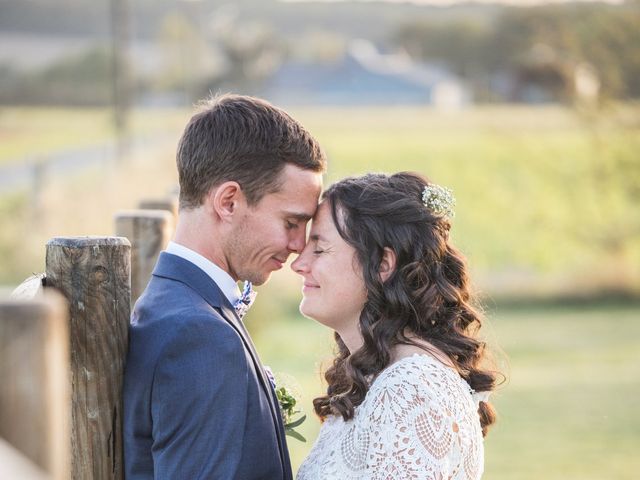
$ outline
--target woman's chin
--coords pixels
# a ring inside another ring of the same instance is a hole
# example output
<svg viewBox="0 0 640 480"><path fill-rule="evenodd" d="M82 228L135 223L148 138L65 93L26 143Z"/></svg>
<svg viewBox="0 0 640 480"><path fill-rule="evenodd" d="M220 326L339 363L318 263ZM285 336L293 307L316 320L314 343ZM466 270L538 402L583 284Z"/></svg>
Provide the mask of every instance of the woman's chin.
<svg viewBox="0 0 640 480"><path fill-rule="evenodd" d="M305 301L304 297L299 306L299 312L304 316L308 318L311 318L309 314L308 308L305 302Z"/></svg>
<svg viewBox="0 0 640 480"><path fill-rule="evenodd" d="M307 318L317 321L319 321L317 315L317 313L313 307L308 303L304 297L300 304L299 309L300 313Z"/></svg>

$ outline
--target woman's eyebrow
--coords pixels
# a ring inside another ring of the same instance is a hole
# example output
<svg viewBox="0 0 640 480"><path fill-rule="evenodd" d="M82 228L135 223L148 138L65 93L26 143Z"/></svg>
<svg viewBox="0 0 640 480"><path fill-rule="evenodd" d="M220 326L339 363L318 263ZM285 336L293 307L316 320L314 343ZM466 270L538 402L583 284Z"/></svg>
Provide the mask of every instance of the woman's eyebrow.
<svg viewBox="0 0 640 480"><path fill-rule="evenodd" d="M309 238L310 240L315 241L326 241L326 240L322 235L318 234L311 234Z"/></svg>

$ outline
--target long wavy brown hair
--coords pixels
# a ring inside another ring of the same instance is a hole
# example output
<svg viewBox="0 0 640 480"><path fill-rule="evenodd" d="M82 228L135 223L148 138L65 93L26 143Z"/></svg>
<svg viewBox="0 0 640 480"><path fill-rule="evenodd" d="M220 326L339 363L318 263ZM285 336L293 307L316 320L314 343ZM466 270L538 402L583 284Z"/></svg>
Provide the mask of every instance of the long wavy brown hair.
<svg viewBox="0 0 640 480"><path fill-rule="evenodd" d="M416 173L404 172L392 175L372 174L344 179L332 185L322 196L329 203L334 223L341 237L354 249L363 274L367 298L359 319L360 330L364 340L363 346L355 352L350 352L336 331L337 355L324 375L328 384L327 393L313 400L315 411L323 421L330 414L341 415L346 421L354 416L354 409L363 402L371 380L390 364L394 346L405 344L421 346L413 338L422 339L446 354L461 376L474 391L491 391L496 387L498 373L485 367L486 344L475 337L483 319L471 295L465 257L449 242L450 223L448 219L429 210L422 202L422 190L431 182ZM396 269L383 283L380 276L380 268L386 246L396 254ZM483 435L495 420L495 411L488 402L480 402L479 412Z"/></svg>

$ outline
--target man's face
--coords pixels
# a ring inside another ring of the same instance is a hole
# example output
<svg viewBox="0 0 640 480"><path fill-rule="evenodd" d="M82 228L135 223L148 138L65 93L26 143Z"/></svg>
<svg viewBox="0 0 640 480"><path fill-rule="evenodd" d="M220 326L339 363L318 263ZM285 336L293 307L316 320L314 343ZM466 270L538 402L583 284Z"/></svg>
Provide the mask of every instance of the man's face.
<svg viewBox="0 0 640 480"><path fill-rule="evenodd" d="M256 285L264 284L269 278L272 272L281 268L291 253L299 253L304 249L306 238L306 225L315 213L322 186L322 174L307 170L288 164L281 174L282 186L278 192L265 195L254 207L247 207L240 217L226 245L227 256L232 276L240 280L247 280Z"/></svg>

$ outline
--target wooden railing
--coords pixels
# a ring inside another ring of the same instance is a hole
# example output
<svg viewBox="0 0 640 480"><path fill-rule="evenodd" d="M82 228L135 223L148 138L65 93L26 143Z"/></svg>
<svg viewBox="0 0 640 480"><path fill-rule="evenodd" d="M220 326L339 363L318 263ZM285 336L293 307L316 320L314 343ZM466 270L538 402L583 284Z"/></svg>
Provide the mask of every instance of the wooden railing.
<svg viewBox="0 0 640 480"><path fill-rule="evenodd" d="M12 298L0 302L0 479L100 480L124 478L124 456L122 438L122 384L127 348L129 320L131 309L147 283L158 256L172 235L177 208L174 197L167 201L148 202L144 205L165 208L150 210L142 209L118 213L115 217L115 237L54 237L47 243L45 273L29 278L16 289Z"/></svg>

